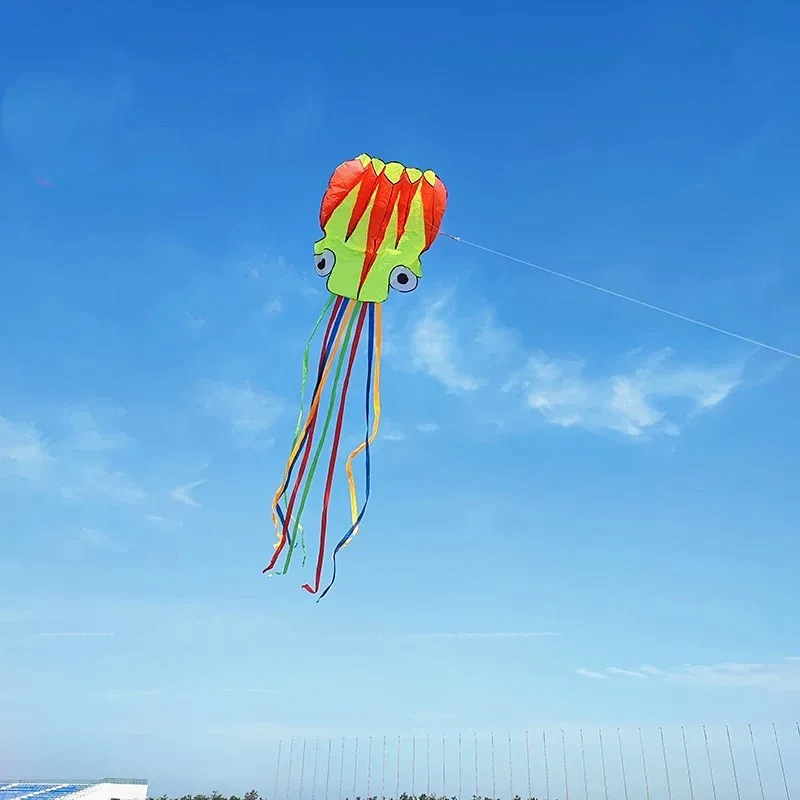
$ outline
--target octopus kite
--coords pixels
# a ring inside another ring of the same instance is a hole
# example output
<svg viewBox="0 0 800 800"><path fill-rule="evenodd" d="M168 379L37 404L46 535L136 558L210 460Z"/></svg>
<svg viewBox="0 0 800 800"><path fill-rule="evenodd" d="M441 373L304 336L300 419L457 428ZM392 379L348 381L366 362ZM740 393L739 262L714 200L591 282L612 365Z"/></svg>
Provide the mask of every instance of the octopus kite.
<svg viewBox="0 0 800 800"><path fill-rule="evenodd" d="M314 581L302 587L316 596L321 586L328 533L329 508L352 372L363 340L366 349L365 438L348 456L344 465L349 488L351 524L332 550L332 578L318 599L324 598L336 579L336 557L357 533L370 497L370 448L378 433L380 417L381 310L391 290L403 293L414 291L422 275L421 256L437 238L447 202L447 190L436 174L364 155L340 165L333 174L321 203L320 224L324 235L314 246L316 274L325 279L330 296L314 328L304 350L300 411L284 476L272 502L272 517L278 536L274 554L263 573L273 572L282 554L286 555L278 574L286 574L299 539L305 554L304 530L300 522L332 422L333 432L322 499L318 549ZM303 409L311 343L324 321L325 326L313 393L307 413ZM352 462L363 451L365 467L364 498L359 507ZM320 404L332 372L333 378L320 432Z"/></svg>

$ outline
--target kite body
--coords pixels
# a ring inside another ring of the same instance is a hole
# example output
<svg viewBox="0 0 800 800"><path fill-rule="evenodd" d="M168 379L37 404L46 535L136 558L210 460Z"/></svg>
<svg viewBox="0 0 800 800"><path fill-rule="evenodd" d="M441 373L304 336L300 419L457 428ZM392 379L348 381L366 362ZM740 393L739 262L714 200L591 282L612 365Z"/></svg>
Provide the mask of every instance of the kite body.
<svg viewBox="0 0 800 800"><path fill-rule="evenodd" d="M370 495L370 447L377 435L380 417L381 306L392 290L402 293L413 292L422 276L421 257L438 235L447 202L446 187L435 174L363 155L340 165L333 174L321 203L320 224L324 235L314 246L315 272L325 279L330 296L306 346L303 362L303 397L307 377L311 342L324 321L325 328L315 379L315 386L307 413L302 405L282 483L273 499L272 514L278 537L273 556L264 573L274 571L282 555L286 556L280 574L287 572L295 549L299 542L305 555L304 530L300 522L337 406L323 495L315 579L302 587L314 595L320 591L328 530L328 511L352 372L363 339L366 352L365 440L346 458L345 467L350 493L351 524L332 551L332 578L319 599L328 592L336 576L336 556L357 532ZM352 466L353 460L363 452L365 464L364 501L359 505ZM321 400L333 374L325 415L320 413Z"/></svg>

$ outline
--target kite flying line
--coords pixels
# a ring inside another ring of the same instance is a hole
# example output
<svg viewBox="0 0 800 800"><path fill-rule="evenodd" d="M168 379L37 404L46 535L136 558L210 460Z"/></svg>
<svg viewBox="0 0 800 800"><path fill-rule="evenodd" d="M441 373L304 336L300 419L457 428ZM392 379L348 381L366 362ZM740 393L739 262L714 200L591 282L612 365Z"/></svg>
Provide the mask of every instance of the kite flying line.
<svg viewBox="0 0 800 800"><path fill-rule="evenodd" d="M441 235L471 247L507 260L521 264L551 275L648 309L718 333L743 342L795 359L800 361L800 354L788 351L771 345L701 321L630 296L625 295L598 285L536 264L442 231Z"/></svg>

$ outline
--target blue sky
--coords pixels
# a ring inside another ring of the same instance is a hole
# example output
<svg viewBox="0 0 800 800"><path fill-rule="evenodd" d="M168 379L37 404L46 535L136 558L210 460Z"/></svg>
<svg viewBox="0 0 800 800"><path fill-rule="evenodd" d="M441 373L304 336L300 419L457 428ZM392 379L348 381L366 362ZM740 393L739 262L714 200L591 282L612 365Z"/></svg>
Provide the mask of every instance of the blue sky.
<svg viewBox="0 0 800 800"><path fill-rule="evenodd" d="M0 155L0 508L0 774L143 774L158 788L180 790L189 778L256 779L264 742L281 736L471 730L544 724L792 719L800 709L797 597L798 365L790 361L441 238L427 255L419 290L388 301L382 438L374 447L373 498L359 538L342 556L336 588L319 606L299 588L310 568L271 581L260 574L274 542L268 511L289 447L298 400L301 349L326 297L311 258L321 194L335 165L364 151L437 171L450 189L445 231L792 350L800 350L798 250L798 8L786 3L586 2L382 9L197 2L26 2L7 3L0 35L3 140ZM338 526L346 524L345 486L335 486Z"/></svg>

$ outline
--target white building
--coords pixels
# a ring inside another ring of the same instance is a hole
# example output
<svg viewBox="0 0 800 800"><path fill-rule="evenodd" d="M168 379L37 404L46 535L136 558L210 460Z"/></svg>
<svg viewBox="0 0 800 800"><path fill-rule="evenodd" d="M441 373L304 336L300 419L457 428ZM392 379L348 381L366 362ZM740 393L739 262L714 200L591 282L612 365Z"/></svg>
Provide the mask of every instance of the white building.
<svg viewBox="0 0 800 800"><path fill-rule="evenodd" d="M148 784L146 780L121 780L108 778L100 781L90 782L0 782L0 800L147 800Z"/></svg>

